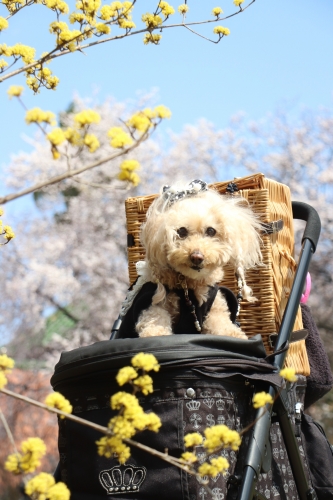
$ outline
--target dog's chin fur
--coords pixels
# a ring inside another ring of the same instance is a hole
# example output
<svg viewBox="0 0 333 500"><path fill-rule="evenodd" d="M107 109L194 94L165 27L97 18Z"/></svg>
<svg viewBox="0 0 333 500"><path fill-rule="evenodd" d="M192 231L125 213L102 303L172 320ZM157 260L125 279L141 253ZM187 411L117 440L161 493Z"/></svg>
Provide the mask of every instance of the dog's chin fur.
<svg viewBox="0 0 333 500"><path fill-rule="evenodd" d="M141 239L146 251L146 261L149 279L158 283L152 306L142 314L137 327L140 336L162 335L171 334L174 309L168 312L165 287L171 290L180 286L180 275L185 276L188 288L193 289L200 305L206 299L208 288L223 280L225 266L230 262L236 268L246 269L256 266L261 260L259 231L261 226L253 212L242 198L221 196L211 189L191 197L184 198L168 207L161 196L154 201L147 214L147 222L142 226ZM219 300L213 306L204 323L204 332L219 335L245 336L240 330L231 323L226 305ZM194 263L190 256L193 252L201 254L202 262ZM180 237L177 232L181 228L187 228L187 237ZM213 228L216 232L211 236L207 228Z"/></svg>

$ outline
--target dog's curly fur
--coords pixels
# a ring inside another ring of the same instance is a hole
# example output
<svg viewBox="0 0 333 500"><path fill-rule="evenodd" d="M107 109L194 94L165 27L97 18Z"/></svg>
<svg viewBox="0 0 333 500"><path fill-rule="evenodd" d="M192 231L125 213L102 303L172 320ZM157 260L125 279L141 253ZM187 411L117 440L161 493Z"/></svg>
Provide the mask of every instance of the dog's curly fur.
<svg viewBox="0 0 333 500"><path fill-rule="evenodd" d="M172 334L172 326L179 315L179 297L172 290L180 287L179 280L181 274L186 280L188 288L193 290L200 306L207 298L209 287L222 282L226 265L231 263L244 278L244 270L256 266L261 262L260 241L260 224L257 218L245 200L239 196L224 196L210 189L169 204L162 194L152 204L147 214L147 219L141 230L141 240L146 252L146 280L154 282L158 284L151 306L142 312L136 325L136 330L140 337L146 337ZM227 302L219 292L202 326L202 333L247 338L240 328L231 322ZM250 301L255 301L250 288L246 284L244 280L243 297ZM172 292L166 293L166 288Z"/></svg>

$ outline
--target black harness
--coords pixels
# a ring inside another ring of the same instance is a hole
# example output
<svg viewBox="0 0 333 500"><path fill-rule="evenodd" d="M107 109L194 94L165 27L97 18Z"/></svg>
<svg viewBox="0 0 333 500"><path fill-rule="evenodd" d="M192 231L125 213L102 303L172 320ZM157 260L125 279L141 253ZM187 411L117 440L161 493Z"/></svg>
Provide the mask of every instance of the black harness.
<svg viewBox="0 0 333 500"><path fill-rule="evenodd" d="M141 313L151 306L153 297L157 288L157 284L150 282L146 282L136 296L130 308L122 319L122 321L115 338L138 338L135 326ZM200 307L193 290L188 289L189 298L195 307L195 312L201 328L203 323L209 312L216 297L217 293L222 293L227 302L230 313L230 319L235 324L238 304L235 296L232 291L227 288L215 286L209 288L207 300ZM185 296L183 289L174 289L166 292L175 293L179 298L179 310L180 314L178 320L173 326L173 334L198 334L194 324L193 314L191 312L186 303Z"/></svg>

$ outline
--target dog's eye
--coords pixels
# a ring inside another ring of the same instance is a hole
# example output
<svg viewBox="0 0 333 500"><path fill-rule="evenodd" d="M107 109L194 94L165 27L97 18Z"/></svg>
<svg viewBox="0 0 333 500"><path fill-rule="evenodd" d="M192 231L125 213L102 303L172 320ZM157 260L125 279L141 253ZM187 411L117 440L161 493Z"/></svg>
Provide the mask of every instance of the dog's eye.
<svg viewBox="0 0 333 500"><path fill-rule="evenodd" d="M180 238L186 238L188 234L188 230L184 227L180 227L182 228L177 229L177 233Z"/></svg>
<svg viewBox="0 0 333 500"><path fill-rule="evenodd" d="M209 226L206 230L206 235L211 237L215 236L216 232L216 230L214 228L210 227Z"/></svg>

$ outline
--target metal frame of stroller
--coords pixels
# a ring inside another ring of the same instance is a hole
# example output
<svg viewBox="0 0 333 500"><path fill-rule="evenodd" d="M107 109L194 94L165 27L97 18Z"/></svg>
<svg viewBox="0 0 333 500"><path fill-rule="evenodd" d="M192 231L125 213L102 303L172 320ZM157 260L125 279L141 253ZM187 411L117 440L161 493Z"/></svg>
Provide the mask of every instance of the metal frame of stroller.
<svg viewBox="0 0 333 500"><path fill-rule="evenodd" d="M256 423L252 431L242 477L233 479L239 483L237 500L263 499L262 495L255 491L255 483L262 468L267 451L272 411L276 412L280 425L297 489L300 500L313 500L317 499L316 491L308 483L295 437L293 425L287 408L285 391L281 391L271 411L259 409L256 416ZM320 233L321 224L317 212L307 204L299 202L292 202L293 218L307 221L302 240L302 248L292 288L282 321L274 351L274 361L277 368L281 369L284 363L286 351L296 316L311 258L316 249ZM271 385L267 391L274 399L277 390Z"/></svg>
<svg viewBox="0 0 333 500"><path fill-rule="evenodd" d="M256 423L252 429L244 467L241 477L233 476L231 481L238 486L238 493L237 500L266 500L263 496L255 490L256 482L261 471L265 470L265 459L269 454L269 434L271 423L272 411L277 415L300 500L316 500L317 496L315 491L308 483L295 436L294 428L288 408L286 390L282 390L277 396L275 386L269 386L267 392L276 400L272 408L268 411L262 408L257 411L256 418ZM284 314L272 357L272 361L277 370L281 369L284 363L293 326L295 321L306 277L312 254L315 252L320 233L321 225L317 212L309 204L298 202L292 202L293 214L294 219L299 219L306 222L302 240L302 246L297 269L287 305ZM117 338L117 332L122 321L120 316L113 326L111 339Z"/></svg>

